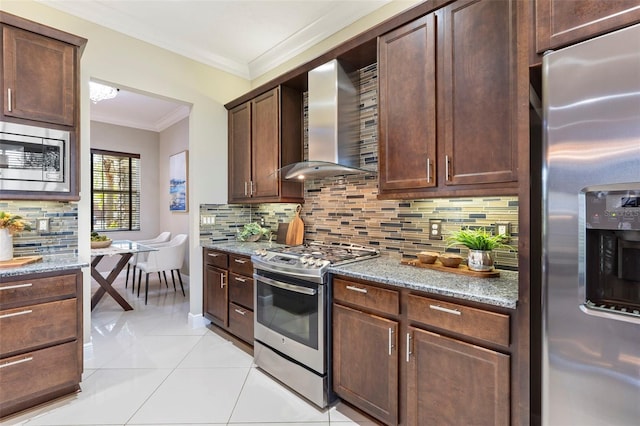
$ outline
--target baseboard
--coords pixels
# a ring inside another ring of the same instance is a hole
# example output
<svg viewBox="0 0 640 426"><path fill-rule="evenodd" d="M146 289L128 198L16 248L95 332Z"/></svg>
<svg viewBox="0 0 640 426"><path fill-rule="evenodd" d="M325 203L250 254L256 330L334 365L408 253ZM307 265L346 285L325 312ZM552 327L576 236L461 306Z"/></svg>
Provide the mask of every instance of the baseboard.
<svg viewBox="0 0 640 426"><path fill-rule="evenodd" d="M188 317L188 325L192 328L194 329L208 326L211 322L202 315L204 314L199 314L195 315L189 312Z"/></svg>

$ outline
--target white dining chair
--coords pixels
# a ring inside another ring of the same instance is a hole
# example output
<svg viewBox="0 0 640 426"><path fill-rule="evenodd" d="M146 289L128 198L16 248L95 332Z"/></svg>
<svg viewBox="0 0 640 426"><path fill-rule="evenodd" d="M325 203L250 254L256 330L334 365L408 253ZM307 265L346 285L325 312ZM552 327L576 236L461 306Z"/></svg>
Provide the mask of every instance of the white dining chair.
<svg viewBox="0 0 640 426"><path fill-rule="evenodd" d="M127 265L127 269L125 281L125 288L127 288L128 284L130 270L132 267L132 294L135 290L135 279L136 265L138 261L143 259L146 253L135 253L129 260ZM171 236L171 232L167 231L162 232L156 237L152 239L140 240L133 241L139 244L146 245L150 245L161 244L169 241Z"/></svg>
<svg viewBox="0 0 640 426"><path fill-rule="evenodd" d="M146 273L145 288L145 306L148 300L149 273L157 272L159 277L161 271L164 276L166 284L167 282L166 271L171 271L174 288L177 292L174 275L176 270L183 295L186 296L180 272L180 269L184 262L187 244L187 234L178 234L170 241L161 245L155 245L156 251L149 252L145 260L138 262L136 266L139 272L138 281L138 297L140 294L142 272Z"/></svg>

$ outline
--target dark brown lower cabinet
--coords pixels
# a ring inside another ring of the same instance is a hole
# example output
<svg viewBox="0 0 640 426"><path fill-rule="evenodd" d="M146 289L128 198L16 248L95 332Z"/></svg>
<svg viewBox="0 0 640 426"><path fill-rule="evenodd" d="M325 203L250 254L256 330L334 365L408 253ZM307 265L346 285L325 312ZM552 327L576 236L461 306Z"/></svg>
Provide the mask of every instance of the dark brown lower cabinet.
<svg viewBox="0 0 640 426"><path fill-rule="evenodd" d="M462 304L450 298L442 300L412 289L394 287L357 279L336 276L332 278L333 300L333 387L336 394L343 400L387 425L427 426L432 425L491 425L500 426L510 424L511 408L511 383L510 312L501 309L489 310L477 305Z"/></svg>
<svg viewBox="0 0 640 426"><path fill-rule="evenodd" d="M219 326L228 326L228 272L213 266L205 264L204 277L204 316Z"/></svg>
<svg viewBox="0 0 640 426"><path fill-rule="evenodd" d="M250 257L222 251L204 248L203 252L204 268L203 274L204 292L203 299L204 307L203 311L205 317L221 328L248 343L253 345L253 292L254 282L252 277L253 269Z"/></svg>
<svg viewBox="0 0 640 426"><path fill-rule="evenodd" d="M398 322L333 303L333 370L334 390L338 395L364 411L388 424L398 424L398 355L397 344Z"/></svg>
<svg viewBox="0 0 640 426"><path fill-rule="evenodd" d="M408 425L508 425L510 416L509 403L510 371L510 356L414 327L409 327L406 337L410 350L408 354L407 387Z"/></svg>
<svg viewBox="0 0 640 426"><path fill-rule="evenodd" d="M42 273L3 278L0 282L0 418L79 390L83 365L82 316L82 273L78 270Z"/></svg>

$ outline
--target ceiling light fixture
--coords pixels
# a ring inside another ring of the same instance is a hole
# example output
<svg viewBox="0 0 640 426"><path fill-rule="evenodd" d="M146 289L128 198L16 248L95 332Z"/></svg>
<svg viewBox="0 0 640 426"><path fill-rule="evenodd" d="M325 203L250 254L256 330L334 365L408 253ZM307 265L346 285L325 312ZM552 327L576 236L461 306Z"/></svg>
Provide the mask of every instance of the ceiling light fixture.
<svg viewBox="0 0 640 426"><path fill-rule="evenodd" d="M95 104L100 101L115 98L119 90L119 89L96 82L91 81L89 82L90 88L90 97L91 101Z"/></svg>

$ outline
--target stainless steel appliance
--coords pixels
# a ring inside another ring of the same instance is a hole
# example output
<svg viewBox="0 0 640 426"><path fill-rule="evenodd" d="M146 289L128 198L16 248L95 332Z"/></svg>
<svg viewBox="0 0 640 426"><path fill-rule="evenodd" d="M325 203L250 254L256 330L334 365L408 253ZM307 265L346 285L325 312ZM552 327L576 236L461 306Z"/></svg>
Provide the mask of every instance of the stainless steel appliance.
<svg viewBox="0 0 640 426"><path fill-rule="evenodd" d="M380 255L375 249L355 245L312 243L308 245L260 250L252 256L255 286L254 323L254 358L255 364L321 408L326 407L332 400L330 354L331 337L330 332L330 288L327 284L328 271L331 266L360 260Z"/></svg>
<svg viewBox="0 0 640 426"><path fill-rule="evenodd" d="M640 418L640 24L545 55L543 61L543 117L544 121L543 178L543 242L542 297L542 419L544 425L637 425Z"/></svg>
<svg viewBox="0 0 640 426"><path fill-rule="evenodd" d="M70 137L69 132L14 123L0 122L0 190L70 192L70 153L69 149Z"/></svg>

